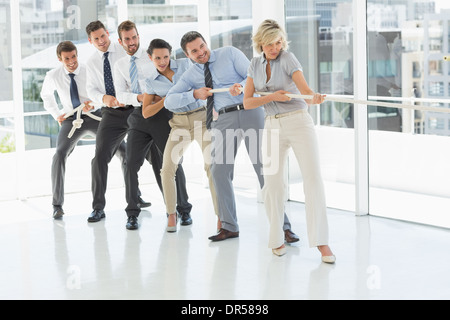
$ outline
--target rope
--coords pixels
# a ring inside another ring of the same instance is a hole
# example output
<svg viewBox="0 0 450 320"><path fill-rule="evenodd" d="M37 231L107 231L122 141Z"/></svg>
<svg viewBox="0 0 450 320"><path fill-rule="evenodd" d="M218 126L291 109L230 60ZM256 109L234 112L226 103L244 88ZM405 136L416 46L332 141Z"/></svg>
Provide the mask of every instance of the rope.
<svg viewBox="0 0 450 320"><path fill-rule="evenodd" d="M83 109L85 105L83 102L81 105L66 114L65 114L64 118L66 118L66 119L76 113L76 117L74 121L72 123L72 128L68 135L69 140L73 135L76 129L80 129L82 125L84 121L85 120L81 119L81 115L82 113L90 117L95 120L100 121L101 121L101 117L99 117L93 114L89 111L87 112L83 112Z"/></svg>
<svg viewBox="0 0 450 320"><path fill-rule="evenodd" d="M338 95L326 95L324 99L326 101L343 102L341 103L357 104L377 106L387 107L394 108L400 108L417 110L426 111L448 113L450 113L450 108L420 106L411 104L403 104L382 102L371 100L361 100L349 98L343 98ZM312 95L290 94L285 95L291 98L312 99L313 97ZM213 89L208 92L217 93L228 92L230 88L221 88L219 89ZM255 94L262 95L269 95L273 92L255 92ZM243 91L243 88L240 89Z"/></svg>

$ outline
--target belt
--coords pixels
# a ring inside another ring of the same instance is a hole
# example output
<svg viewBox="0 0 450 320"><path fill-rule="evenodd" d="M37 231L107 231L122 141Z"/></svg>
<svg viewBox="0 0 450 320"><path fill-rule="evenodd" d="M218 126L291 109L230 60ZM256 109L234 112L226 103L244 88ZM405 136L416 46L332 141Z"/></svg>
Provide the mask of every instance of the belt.
<svg viewBox="0 0 450 320"><path fill-rule="evenodd" d="M271 118L275 118L276 119L285 117L299 113L304 113L309 111L306 109L300 109L298 110L297 110L289 112L277 114L269 116L267 117Z"/></svg>
<svg viewBox="0 0 450 320"><path fill-rule="evenodd" d="M111 107L103 106L102 109L111 110L116 110L123 111L128 110L132 108L134 108L134 106L130 105L126 105L123 107L117 106L115 107Z"/></svg>
<svg viewBox="0 0 450 320"><path fill-rule="evenodd" d="M223 108L217 112L220 116L221 114L231 112L240 110L244 110L244 108L243 104L239 104L237 105L231 106Z"/></svg>
<svg viewBox="0 0 450 320"><path fill-rule="evenodd" d="M197 112L206 110L206 108L204 105L203 107L197 108L197 109L185 112L173 113L176 115L189 115Z"/></svg>

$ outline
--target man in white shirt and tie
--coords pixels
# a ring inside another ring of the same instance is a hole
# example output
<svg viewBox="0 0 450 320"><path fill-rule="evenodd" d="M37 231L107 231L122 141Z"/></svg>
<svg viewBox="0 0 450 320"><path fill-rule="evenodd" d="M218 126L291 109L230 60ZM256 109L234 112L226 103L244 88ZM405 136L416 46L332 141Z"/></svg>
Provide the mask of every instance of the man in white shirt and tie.
<svg viewBox="0 0 450 320"><path fill-rule="evenodd" d="M92 178L93 210L88 218L88 222L97 222L106 216L104 210L106 203L105 195L107 186L108 165L117 149L123 154L122 169L125 177L126 163L126 145L124 139L128 131L127 119L132 112L134 108L121 105L115 96L116 92L114 86L112 70L116 61L125 56L126 54L118 42L110 42L109 33L101 21L93 21L86 26L86 31L90 43L94 45L97 50L87 61L87 92L92 101L106 106L101 109L102 120L99 127L96 139L96 147L95 156L92 162ZM141 199L139 190L139 205L141 208L150 206L151 204Z"/></svg>
<svg viewBox="0 0 450 320"><path fill-rule="evenodd" d="M88 134L95 136L99 125L99 121L85 115L81 116L83 122L80 128L74 131L70 139L68 136L73 127L72 123L77 115L66 117L67 113L73 113L73 110L83 103L85 104L83 111L89 111L94 108L89 105L90 101L87 94L86 87L86 80L87 74L85 65L78 62L77 49L75 45L69 41L63 41L57 45L57 56L62 65L47 72L42 86L41 95L45 108L60 125L60 130L57 138L56 151L52 161L51 175L53 199L52 197L53 213L54 219L60 219L64 216L64 211L62 207L64 202L64 185L66 165L66 161L69 156L77 145L78 141ZM55 97L56 90L62 105L62 109L60 109ZM99 117L99 112L94 113Z"/></svg>
<svg viewBox="0 0 450 320"><path fill-rule="evenodd" d="M127 143L126 197L128 205L126 209L127 217L126 229L133 230L139 228L137 219L140 213L137 194L138 186L138 173L144 161L145 152L152 146L158 150L152 149L151 153L153 173L162 193L162 185L160 173L162 166L162 157L171 128L168 123L172 116L171 112L164 108L150 118L145 119L142 114L142 105L146 79L156 71L154 66L144 49L140 47L139 35L135 24L131 21L124 21L118 26L119 41L127 55L116 62L114 66L114 83L116 90L116 96L120 103L126 106L131 106L134 110L128 118L129 129ZM186 189L186 180L181 163L176 173L177 197L177 210L180 216L190 220L190 213L192 206L188 201L188 197Z"/></svg>

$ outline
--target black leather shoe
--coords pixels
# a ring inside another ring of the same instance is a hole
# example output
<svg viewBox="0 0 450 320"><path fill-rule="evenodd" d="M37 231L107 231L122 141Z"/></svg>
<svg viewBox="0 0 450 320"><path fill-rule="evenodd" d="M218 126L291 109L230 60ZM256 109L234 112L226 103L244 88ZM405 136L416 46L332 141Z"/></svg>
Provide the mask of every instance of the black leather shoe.
<svg viewBox="0 0 450 320"><path fill-rule="evenodd" d="M190 213L182 213L180 216L181 220L180 224L184 226L189 225L191 225L193 221L192 220L191 215L190 217Z"/></svg>
<svg viewBox="0 0 450 320"><path fill-rule="evenodd" d="M219 241L226 240L226 239L239 237L239 232L232 232L228 230L224 229L221 229L217 234L208 238L209 240L214 241Z"/></svg>
<svg viewBox="0 0 450 320"><path fill-rule="evenodd" d="M137 216L129 216L127 221L126 228L126 229L131 230L133 230L138 229L138 225Z"/></svg>
<svg viewBox="0 0 450 320"><path fill-rule="evenodd" d="M97 222L101 220L103 218L105 218L105 214L103 210L94 210L88 218L88 222Z"/></svg>
<svg viewBox="0 0 450 320"><path fill-rule="evenodd" d="M151 203L150 202L146 202L140 197L139 196L138 206L139 208L143 208L150 207L151 205Z"/></svg>
<svg viewBox="0 0 450 320"><path fill-rule="evenodd" d="M285 235L285 239L286 243L294 243L299 241L299 237L289 229L285 230L284 231Z"/></svg>
<svg viewBox="0 0 450 320"><path fill-rule="evenodd" d="M63 215L64 215L64 211L63 211L62 207L58 206L54 206L53 209L53 218L56 219L62 219Z"/></svg>

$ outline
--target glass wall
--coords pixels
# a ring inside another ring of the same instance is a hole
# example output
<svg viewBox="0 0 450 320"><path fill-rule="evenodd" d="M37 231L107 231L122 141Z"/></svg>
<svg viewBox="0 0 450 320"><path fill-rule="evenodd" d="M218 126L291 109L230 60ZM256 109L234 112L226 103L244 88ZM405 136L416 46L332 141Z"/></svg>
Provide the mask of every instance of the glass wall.
<svg viewBox="0 0 450 320"><path fill-rule="evenodd" d="M250 61L253 56L253 51L251 39L252 33L252 0L210 0L210 18L211 40L211 49L213 49L225 46L234 46L240 49Z"/></svg>
<svg viewBox="0 0 450 320"><path fill-rule="evenodd" d="M285 0L286 26L290 48L302 64L305 77L310 87L315 91L331 95L353 95L353 37L352 0L335 1L295 0ZM322 173L325 185L328 206L353 211L355 207L354 156L354 129L353 108L351 104L329 101L324 103L319 107L311 106L310 111L317 124L316 130L319 138ZM289 200L304 201L302 178L295 156L291 153L289 159Z"/></svg>
<svg viewBox="0 0 450 320"><path fill-rule="evenodd" d="M450 227L450 167L447 160L450 155L450 117L449 113L425 111L427 107L440 107L448 110L450 103L449 73L450 64L442 58L449 53L449 38L450 3L446 1L393 1L369 0L367 4L368 26L368 53L369 95L386 102L412 104L411 98L420 98L414 103L422 109L416 110L397 108L369 107L369 148L370 214Z"/></svg>
<svg viewBox="0 0 450 320"><path fill-rule="evenodd" d="M12 62L11 51L11 12L9 2L2 1L0 4L0 32L1 36L0 45L0 101L2 104L0 110L0 115L2 115L13 112L10 104L3 104L3 102L8 101L12 101L13 97L12 92L12 73L11 66Z"/></svg>
<svg viewBox="0 0 450 320"><path fill-rule="evenodd" d="M184 54L180 48L180 40L183 34L190 30L198 30L198 8L197 6L198 0L175 1L155 0L149 0L145 1L139 0L128 0L128 19L136 23L140 36L141 45L146 49L153 38L161 38L169 42L173 49L174 56L185 58Z"/></svg>
<svg viewBox="0 0 450 320"><path fill-rule="evenodd" d="M15 196L15 178L14 174L16 170L16 154L15 135L13 95L12 76L11 34L11 9L8 1L0 1L0 92L0 181L10 181L10 183L2 183L0 186L0 200L7 199Z"/></svg>
<svg viewBox="0 0 450 320"><path fill-rule="evenodd" d="M450 205L450 168L447 164L450 128L449 108L450 86L449 82L450 64L442 58L449 53L450 5L447 1L368 0L367 5L367 99L391 103L399 107L367 106L368 146L369 214L441 226L450 227L450 216L446 210ZM353 66L353 32L352 1L285 0L286 22L291 49L302 63L307 81L313 89L325 94L352 97L354 73ZM311 112L316 121L320 147L322 171L326 189L328 206L348 210L354 210L355 198L355 146L353 105L348 104L325 102L319 109L311 108ZM289 165L289 199L303 202L302 177L292 153ZM448 109L441 112L426 111L427 106ZM417 110L401 108L402 104L417 104Z"/></svg>
<svg viewBox="0 0 450 320"><path fill-rule="evenodd" d="M56 55L56 45L63 40L71 40L77 45L80 61L85 62L95 49L88 41L84 28L90 21L99 19L105 23L113 41L117 41L116 26L126 18L137 23L142 46L146 47L153 38L164 38L174 47L174 57L185 57L179 46L180 37L187 31L194 30L207 33L211 49L229 45L237 46L250 60L253 56L251 41L255 1L249 0L78 0L65 1L43 0L0 1L0 111L0 200L16 198L19 187L27 197L50 194L50 167L59 128L57 122L45 111L39 94L46 72L59 65ZM450 62L442 60L444 55L450 55L450 3L445 0L367 0L367 92L367 99L400 104L416 104L418 109L374 106L367 106L369 171L369 214L450 227L446 208L450 207L450 176L449 155L450 112L426 111L430 107L450 108ZM358 70L354 70L354 29L353 11L355 0L284 0L285 22L291 50L302 64L307 81L313 89L325 94L350 97L355 94L354 80ZM355 112L352 104L328 101L319 107L310 107L319 139L322 172L325 183L328 207L355 211L355 125ZM90 162L94 148L92 139L85 139L68 159L67 192L90 191ZM302 177L291 153L289 168L289 200L303 201ZM237 167L235 181L238 188L256 182L250 163ZM119 162L112 160L108 187L123 186ZM20 40L21 72L13 78L14 66L11 52L15 39ZM186 170L203 178L201 163L194 148L194 154L187 153L184 163L198 165L198 170ZM15 129L20 127L24 124L25 150L17 150ZM22 83L23 104L12 97L17 79ZM25 168L26 181L20 182L16 168L22 161ZM143 177L152 177L150 166L143 166ZM243 161L250 161L244 152L238 152Z"/></svg>
<svg viewBox="0 0 450 320"><path fill-rule="evenodd" d="M22 58L21 63L22 71L24 130L26 156L24 160L26 185L22 186L23 192L26 197L38 196L51 194L50 170L59 128L58 122L53 119L44 108L40 93L45 75L50 70L61 65L56 54L56 47L61 41L70 40L77 46L79 63L85 63L95 49L88 41L85 28L88 23L95 20L102 20L111 35L111 39L117 40L115 33L118 23L117 0L99 0L93 1L75 0L71 1L33 0L19 0L20 20L20 36ZM93 156L94 140L90 137L85 137L69 158L67 164L70 169L66 171L66 192L90 191L90 160ZM123 181L112 178L109 182L110 187L123 185ZM55 92L55 96L58 102L59 98ZM115 161L112 166L116 165Z"/></svg>
<svg viewBox="0 0 450 320"><path fill-rule="evenodd" d="M88 23L95 20L102 20L114 39L117 25L117 8L116 1L111 0L84 1L80 0L74 1L56 1L46 0L42 1L28 0L20 0L20 27L21 33L23 94L25 119L26 150L46 149L55 147L57 135L59 131L58 123L49 115L45 111L40 95L42 85L46 72L60 65L56 55L56 47L60 41L69 40L76 44L80 62L85 62L95 50L88 41L85 28Z"/></svg>
<svg viewBox="0 0 450 320"><path fill-rule="evenodd" d="M14 113L12 99L13 101L12 82L12 67L11 46L11 28L10 7L8 3L0 4L0 32L1 36L0 45L0 153L4 154L15 151L14 134L14 122L10 116Z"/></svg>

